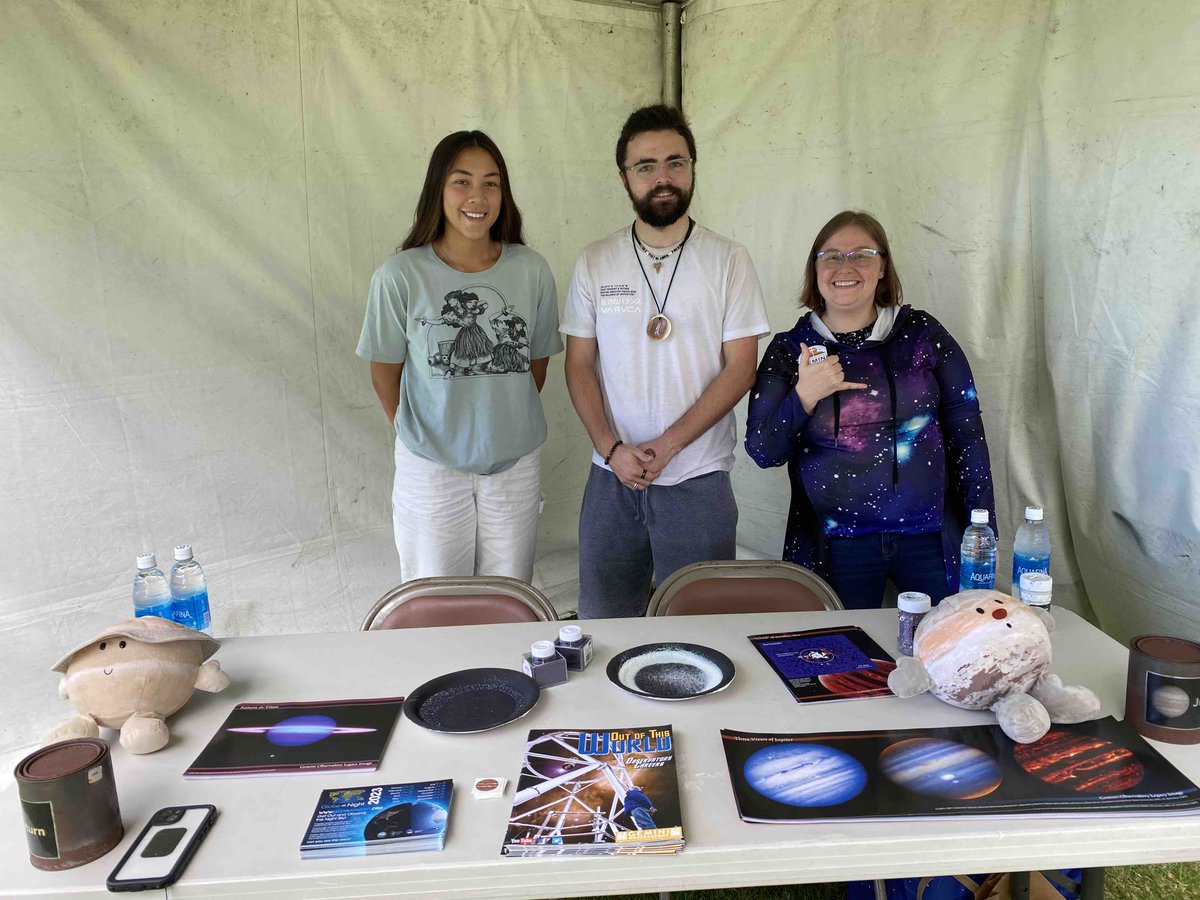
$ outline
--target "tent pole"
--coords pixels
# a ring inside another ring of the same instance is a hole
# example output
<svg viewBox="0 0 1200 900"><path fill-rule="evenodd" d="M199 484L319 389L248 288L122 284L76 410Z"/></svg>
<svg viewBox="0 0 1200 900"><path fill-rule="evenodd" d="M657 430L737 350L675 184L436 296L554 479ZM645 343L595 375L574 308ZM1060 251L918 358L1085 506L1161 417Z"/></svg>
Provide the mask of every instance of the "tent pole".
<svg viewBox="0 0 1200 900"><path fill-rule="evenodd" d="M681 77L681 13L682 3L678 0L664 0L662 7L663 40L662 51L662 103L682 110Z"/></svg>

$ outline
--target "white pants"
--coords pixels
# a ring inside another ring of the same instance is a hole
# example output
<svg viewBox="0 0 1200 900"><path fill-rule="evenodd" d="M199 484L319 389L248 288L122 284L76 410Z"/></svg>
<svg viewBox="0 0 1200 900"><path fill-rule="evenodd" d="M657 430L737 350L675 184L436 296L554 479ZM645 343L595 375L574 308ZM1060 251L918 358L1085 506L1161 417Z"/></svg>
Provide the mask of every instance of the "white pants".
<svg viewBox="0 0 1200 900"><path fill-rule="evenodd" d="M395 447L396 473L392 498L395 541L400 556L402 581L434 576L499 575L514 577L529 583L532 578L540 499L540 446L507 470L493 475L476 475L447 467L413 454L398 438Z"/></svg>

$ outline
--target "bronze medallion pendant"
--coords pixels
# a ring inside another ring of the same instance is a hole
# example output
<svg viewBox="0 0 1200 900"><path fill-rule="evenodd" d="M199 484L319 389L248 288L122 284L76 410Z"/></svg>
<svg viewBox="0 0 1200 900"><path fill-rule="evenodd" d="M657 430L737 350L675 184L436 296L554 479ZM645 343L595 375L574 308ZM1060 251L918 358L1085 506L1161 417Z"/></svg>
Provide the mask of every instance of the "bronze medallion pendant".
<svg viewBox="0 0 1200 900"><path fill-rule="evenodd" d="M662 303L658 302L657 297L646 273L638 251L640 243L636 235L635 228L631 226L631 241L637 261L645 283L650 292L656 308L656 314L651 317L646 326L646 334L649 340L656 343L665 341L672 332L672 322L665 314L665 309L679 264L682 257L682 252L693 231L695 222L689 218L688 228L682 242L672 253L676 254L675 264ZM655 263L655 269L658 270L660 263Z"/></svg>
<svg viewBox="0 0 1200 900"><path fill-rule="evenodd" d="M666 340L670 335L672 328L672 324L669 318L660 312L652 317L649 321L646 328L646 334L651 341L658 342Z"/></svg>

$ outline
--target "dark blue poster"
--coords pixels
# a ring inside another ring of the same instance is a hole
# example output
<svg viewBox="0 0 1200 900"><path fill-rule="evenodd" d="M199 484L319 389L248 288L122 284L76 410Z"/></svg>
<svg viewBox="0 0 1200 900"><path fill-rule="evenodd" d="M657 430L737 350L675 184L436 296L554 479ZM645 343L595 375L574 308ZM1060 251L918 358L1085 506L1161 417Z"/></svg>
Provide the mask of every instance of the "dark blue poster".
<svg viewBox="0 0 1200 900"><path fill-rule="evenodd" d="M835 628L749 636L750 640L785 683L798 702L806 702L891 696L886 677L895 667L893 659L858 626L840 626Z"/></svg>

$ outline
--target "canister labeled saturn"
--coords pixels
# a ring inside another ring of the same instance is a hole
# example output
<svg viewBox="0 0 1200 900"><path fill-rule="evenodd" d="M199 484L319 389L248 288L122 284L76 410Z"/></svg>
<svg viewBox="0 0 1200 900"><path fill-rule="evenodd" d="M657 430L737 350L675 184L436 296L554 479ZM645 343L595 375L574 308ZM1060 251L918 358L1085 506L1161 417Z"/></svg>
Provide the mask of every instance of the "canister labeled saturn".
<svg viewBox="0 0 1200 900"><path fill-rule="evenodd" d="M32 753L19 763L14 773L17 782L32 866L44 870L58 870L76 867L100 858L120 842L123 832L108 743L94 738L82 738L55 743Z"/></svg>

